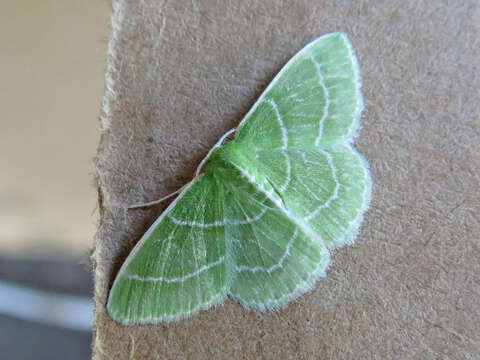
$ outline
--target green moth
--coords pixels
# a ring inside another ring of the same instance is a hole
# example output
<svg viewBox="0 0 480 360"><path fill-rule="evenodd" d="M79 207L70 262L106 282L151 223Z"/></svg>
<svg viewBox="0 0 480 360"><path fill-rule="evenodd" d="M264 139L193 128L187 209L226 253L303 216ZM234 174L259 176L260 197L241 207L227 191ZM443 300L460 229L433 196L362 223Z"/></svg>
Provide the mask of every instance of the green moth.
<svg viewBox="0 0 480 360"><path fill-rule="evenodd" d="M342 33L329 33L308 44L285 65L236 128L224 135L202 162L209 161L203 173L198 170L197 175L180 193L137 243L118 273L110 293L107 308L111 317L124 324L169 322L184 318L221 303L229 296L246 308L260 311L278 309L311 289L320 276L324 276L330 261L330 251L354 241L370 201L371 183L367 162L351 145L358 132L363 105L359 69L353 49L346 35ZM234 131L234 138L223 146L222 142Z"/></svg>

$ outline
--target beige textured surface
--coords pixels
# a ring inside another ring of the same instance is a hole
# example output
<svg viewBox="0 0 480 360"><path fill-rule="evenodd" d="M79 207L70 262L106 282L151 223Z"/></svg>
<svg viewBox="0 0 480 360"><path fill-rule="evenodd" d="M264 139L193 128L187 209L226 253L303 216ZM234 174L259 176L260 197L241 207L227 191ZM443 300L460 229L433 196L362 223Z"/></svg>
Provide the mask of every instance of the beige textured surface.
<svg viewBox="0 0 480 360"><path fill-rule="evenodd" d="M471 359L480 358L480 285L479 210L480 131L479 120L480 12L475 0L454 2L428 1L336 1L334 6L322 1L171 1L116 1L103 119L103 133L97 161L102 217L96 246L96 329L95 352L97 359L157 358L182 359ZM285 61L306 43L325 32L345 30L353 42L361 66L366 107L362 132L355 145L370 161L374 186L372 205L356 245L336 251L327 278L320 280L314 290L280 312L248 312L232 301L189 320L167 325L125 327L111 321L104 311L108 290L122 261L161 209L125 211L125 206L140 201L150 201L178 188L189 179L196 165L223 132L235 125Z"/></svg>

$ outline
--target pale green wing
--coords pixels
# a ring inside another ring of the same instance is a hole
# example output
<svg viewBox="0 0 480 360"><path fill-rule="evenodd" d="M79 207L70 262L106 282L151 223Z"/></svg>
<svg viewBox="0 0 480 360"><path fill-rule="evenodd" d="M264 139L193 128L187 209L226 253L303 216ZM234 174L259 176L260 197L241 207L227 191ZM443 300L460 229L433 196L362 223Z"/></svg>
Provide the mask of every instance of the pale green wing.
<svg viewBox="0 0 480 360"><path fill-rule="evenodd" d="M250 174L254 183L269 183L282 200L284 206L295 218L302 219L329 248L335 248L354 241L371 197L371 182L367 162L350 144L357 132L363 104L360 89L360 78L356 58L345 33L332 33L319 38L305 47L286 64L243 120L237 137L218 152L226 159Z"/></svg>
<svg viewBox="0 0 480 360"><path fill-rule="evenodd" d="M136 323L168 322L189 316L224 300L228 293L231 281L230 253L227 248L224 220L224 195L221 187L211 175L205 174L190 187L183 191L150 228L135 247L117 275L110 294L107 309L112 318L125 324Z"/></svg>
<svg viewBox="0 0 480 360"><path fill-rule="evenodd" d="M320 276L324 276L330 259L328 250L323 243L302 220L295 217L287 211L277 193L268 183L262 184L253 182L246 172L239 168L234 171L227 171L217 167L215 174L224 185L226 200L225 208L227 241L232 253L234 278L229 294L246 308L260 310L279 308L311 289Z"/></svg>
<svg viewBox="0 0 480 360"><path fill-rule="evenodd" d="M244 169L255 182L260 184L267 183L272 187L284 206L294 219L302 219L311 229L330 248L335 248L354 241L365 212L369 205L371 193L371 182L367 163L361 155L349 145L338 144L325 150L320 148L310 149L265 150L251 153L242 157L227 148L226 154L228 158L240 168Z"/></svg>
<svg viewBox="0 0 480 360"><path fill-rule="evenodd" d="M346 35L342 33L332 33L321 37L305 47L286 64L250 110L240 124L237 140L249 148L264 149L283 149L301 147L327 146L339 142L350 143L357 133L363 102L360 90L361 83L357 61L351 45Z"/></svg>

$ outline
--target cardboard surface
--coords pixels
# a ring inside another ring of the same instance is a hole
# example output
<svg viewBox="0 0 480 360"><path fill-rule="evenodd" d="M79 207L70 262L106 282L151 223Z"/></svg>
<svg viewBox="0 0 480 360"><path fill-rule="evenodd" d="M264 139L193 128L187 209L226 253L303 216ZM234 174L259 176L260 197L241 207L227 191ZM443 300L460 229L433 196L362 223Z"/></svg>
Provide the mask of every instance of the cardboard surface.
<svg viewBox="0 0 480 360"><path fill-rule="evenodd" d="M332 5L322 1L146 1L121 0L114 2L113 37L110 43L102 121L102 138L97 159L97 175L102 215L95 253L95 336L94 351L96 359L397 359L480 359L480 271L478 234L480 229L480 125L479 121L480 9L474 0L458 2L436 1L339 1ZM166 325L123 326L112 321L105 312L108 291L123 259L163 208L125 210L127 205L153 200L177 189L191 178L198 163L223 132L236 125L283 64L310 40L330 31L347 31L356 51L361 68L366 109L356 147L370 162L374 186L371 208L355 245L335 251L327 278L320 280L312 291L279 312L248 312L232 300L187 320Z"/></svg>

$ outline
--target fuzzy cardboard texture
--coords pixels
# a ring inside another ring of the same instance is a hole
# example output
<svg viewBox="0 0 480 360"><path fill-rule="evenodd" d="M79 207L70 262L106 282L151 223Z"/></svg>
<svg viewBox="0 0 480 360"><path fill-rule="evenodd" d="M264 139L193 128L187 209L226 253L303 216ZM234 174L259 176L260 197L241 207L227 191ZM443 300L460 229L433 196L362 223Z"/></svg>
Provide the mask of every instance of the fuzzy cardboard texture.
<svg viewBox="0 0 480 360"><path fill-rule="evenodd" d="M480 358L480 247L478 241L480 229L480 124L479 119L480 11L476 1L322 1L196 1L118 0L113 3L113 36L110 42L102 123L102 136L97 161L101 216L95 253L95 359L467 359ZM153 200L177 189L191 178L197 164L222 134L237 124L279 69L297 51L314 38L331 31L347 31L357 54L361 68L366 109L362 118L363 128L356 142L357 149L369 159L374 184L372 205L355 245L336 251L327 277L319 281L313 290L279 312L248 312L232 300L192 318L167 325L123 326L110 320L105 310L108 292L119 266L163 207L126 211L127 205Z"/></svg>

